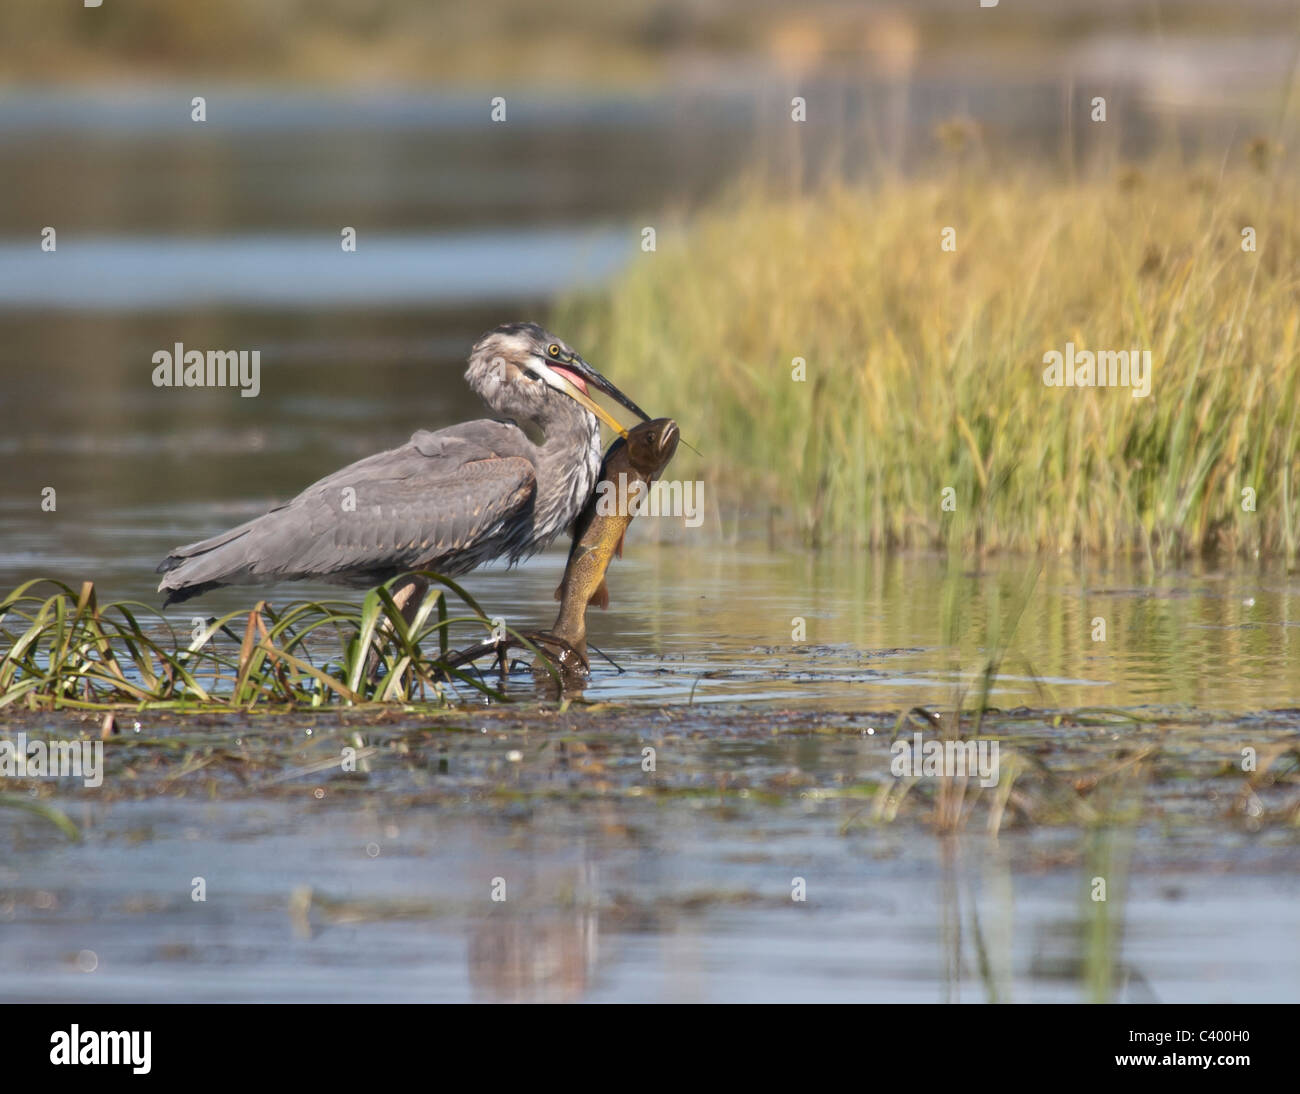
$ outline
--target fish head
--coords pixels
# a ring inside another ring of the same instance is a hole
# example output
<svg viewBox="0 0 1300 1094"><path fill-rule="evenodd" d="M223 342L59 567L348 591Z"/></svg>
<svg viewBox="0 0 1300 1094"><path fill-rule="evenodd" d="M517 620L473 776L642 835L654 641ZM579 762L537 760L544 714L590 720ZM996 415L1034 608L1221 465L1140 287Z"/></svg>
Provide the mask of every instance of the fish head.
<svg viewBox="0 0 1300 1094"><path fill-rule="evenodd" d="M658 418L640 424L629 430L626 440L618 442L626 445L627 459L632 469L648 478L658 475L674 456L680 437L679 429L674 419ZM616 456L613 447L608 458Z"/></svg>

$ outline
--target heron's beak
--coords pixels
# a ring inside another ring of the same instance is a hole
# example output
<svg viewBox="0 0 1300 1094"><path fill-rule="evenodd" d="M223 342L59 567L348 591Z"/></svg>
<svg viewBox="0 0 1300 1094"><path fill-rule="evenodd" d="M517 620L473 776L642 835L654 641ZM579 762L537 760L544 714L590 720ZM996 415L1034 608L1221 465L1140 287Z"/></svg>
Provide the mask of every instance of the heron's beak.
<svg viewBox="0 0 1300 1094"><path fill-rule="evenodd" d="M607 395L639 418L641 422L649 421L650 417L614 385L578 355L574 354L567 366L579 375L586 383Z"/></svg>
<svg viewBox="0 0 1300 1094"><path fill-rule="evenodd" d="M627 438L627 430L616 419L597 404L568 377L567 372L579 378L585 383L607 395L639 417L643 421L649 421L649 416L609 381L579 356L575 354L570 358L555 362L560 367L554 368L544 365L539 369L549 385L563 392L594 414L623 437Z"/></svg>
<svg viewBox="0 0 1300 1094"><path fill-rule="evenodd" d="M593 413L623 437L627 438L627 429L611 415L585 394L571 381L561 373L553 372L562 385L561 390L581 405Z"/></svg>

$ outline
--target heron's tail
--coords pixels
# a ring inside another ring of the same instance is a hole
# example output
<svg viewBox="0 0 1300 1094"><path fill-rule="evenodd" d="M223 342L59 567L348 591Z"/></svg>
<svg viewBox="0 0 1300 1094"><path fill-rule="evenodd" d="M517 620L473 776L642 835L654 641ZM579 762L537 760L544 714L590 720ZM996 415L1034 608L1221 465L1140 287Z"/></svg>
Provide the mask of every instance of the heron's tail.
<svg viewBox="0 0 1300 1094"><path fill-rule="evenodd" d="M183 602L218 587L238 582L241 572L245 569L246 559L240 547L235 545L252 529L251 521L211 538L174 549L157 568L157 572L165 574L157 589L167 594L163 607Z"/></svg>

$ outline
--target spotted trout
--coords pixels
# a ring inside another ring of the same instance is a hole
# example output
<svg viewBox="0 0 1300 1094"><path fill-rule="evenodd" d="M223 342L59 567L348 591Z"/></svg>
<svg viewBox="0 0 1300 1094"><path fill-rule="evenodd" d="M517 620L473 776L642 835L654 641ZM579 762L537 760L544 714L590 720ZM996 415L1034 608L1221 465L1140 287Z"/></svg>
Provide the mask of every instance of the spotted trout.
<svg viewBox="0 0 1300 1094"><path fill-rule="evenodd" d="M650 485L658 478L675 453L680 433L674 420L661 418L640 424L629 431L626 438L616 439L605 455L596 489L574 524L574 538L561 585L555 594L562 604L550 635L561 640L581 658L585 670L587 657L585 615L589 603L608 607L609 597L604 575L615 553L621 556L624 535L641 501L647 497Z"/></svg>

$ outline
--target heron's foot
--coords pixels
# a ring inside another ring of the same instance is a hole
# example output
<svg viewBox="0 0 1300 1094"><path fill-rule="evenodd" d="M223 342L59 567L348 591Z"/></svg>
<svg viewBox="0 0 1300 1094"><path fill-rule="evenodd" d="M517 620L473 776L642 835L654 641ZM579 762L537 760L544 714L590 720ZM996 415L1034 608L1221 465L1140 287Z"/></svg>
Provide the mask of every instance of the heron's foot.
<svg viewBox="0 0 1300 1094"><path fill-rule="evenodd" d="M582 653L567 640L550 632L537 632L526 635L565 676L579 676L585 679L590 673L589 663ZM534 672L546 672L545 668L540 665L534 665Z"/></svg>
<svg viewBox="0 0 1300 1094"><path fill-rule="evenodd" d="M588 660L568 640L549 632L533 632L522 636L526 641L511 637L480 642L448 656L443 664L449 669L459 669L488 656L493 657L502 680L506 679L515 668L530 669L535 682L562 696L580 694L590 675ZM511 663L510 651L526 647L529 643L538 654L530 667L517 661Z"/></svg>
<svg viewBox="0 0 1300 1094"><path fill-rule="evenodd" d="M492 639L472 645L463 650L449 654L443 663L450 668L459 668L490 655L496 659L498 666L504 669L507 664L508 650L520 644L513 637L503 639Z"/></svg>

